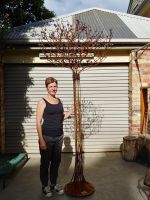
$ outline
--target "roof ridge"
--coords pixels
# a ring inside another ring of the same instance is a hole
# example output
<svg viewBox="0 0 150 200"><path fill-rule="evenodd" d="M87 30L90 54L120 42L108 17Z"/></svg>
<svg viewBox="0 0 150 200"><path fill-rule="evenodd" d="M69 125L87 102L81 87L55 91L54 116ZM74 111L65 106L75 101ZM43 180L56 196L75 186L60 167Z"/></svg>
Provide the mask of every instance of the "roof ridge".
<svg viewBox="0 0 150 200"><path fill-rule="evenodd" d="M150 18L136 15L131 14L123 12L122 12L111 10L100 8L94 7L90 7L92 8L89 8L73 12L72 12L68 14L61 15L54 18L52 19L58 18L69 17L73 15L82 13L93 10L97 10L111 13L121 15L135 18L147 20L148 20L149 22Z"/></svg>

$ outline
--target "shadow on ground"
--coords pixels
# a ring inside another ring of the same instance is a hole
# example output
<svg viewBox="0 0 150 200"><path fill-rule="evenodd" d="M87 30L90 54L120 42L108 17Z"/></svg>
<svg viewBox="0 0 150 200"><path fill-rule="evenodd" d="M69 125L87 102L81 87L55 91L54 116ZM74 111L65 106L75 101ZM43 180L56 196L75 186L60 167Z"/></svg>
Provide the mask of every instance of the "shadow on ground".
<svg viewBox="0 0 150 200"><path fill-rule="evenodd" d="M93 195L86 197L86 199L93 200L146 200L149 193L150 189L143 185L143 181L146 171L146 167L138 163L134 162L127 162L122 159L120 153L95 153L91 154L85 154L85 167L84 171L85 173L85 177L88 181L92 182L95 188L95 192ZM1 199L6 200L10 198L16 200L24 200L28 199L37 200L45 199L41 193L41 187L39 177L39 167L40 157L32 157L24 167L13 179L9 180L9 184L5 190L0 192ZM72 176L73 171L74 167L74 157L72 153L62 153L62 161L60 169L59 179L60 183L64 185L69 182ZM82 198L78 198L67 196L68 195L58 196L54 195L51 199L63 200L78 199L84 199Z"/></svg>

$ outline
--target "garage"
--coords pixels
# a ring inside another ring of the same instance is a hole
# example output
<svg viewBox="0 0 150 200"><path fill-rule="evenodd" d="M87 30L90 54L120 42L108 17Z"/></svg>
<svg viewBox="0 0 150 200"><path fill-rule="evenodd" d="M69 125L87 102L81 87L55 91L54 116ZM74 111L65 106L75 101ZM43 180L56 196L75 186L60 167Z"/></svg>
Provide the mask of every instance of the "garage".
<svg viewBox="0 0 150 200"><path fill-rule="evenodd" d="M81 73L81 95L82 117L82 124L84 136L84 152L91 152L114 151L119 151L123 136L128 135L129 123L129 106L128 89L129 85L128 74L128 64L103 64L92 68ZM4 68L5 114L5 130L6 152L14 152L25 151L28 153L38 153L38 139L35 122L36 108L37 103L46 93L44 82L45 78L49 76L55 77L58 81L58 95L60 99L62 99L64 105L65 111L73 105L72 75L69 69L39 64L5 64ZM63 152L69 152L74 151L74 125L73 116L64 122L64 139Z"/></svg>

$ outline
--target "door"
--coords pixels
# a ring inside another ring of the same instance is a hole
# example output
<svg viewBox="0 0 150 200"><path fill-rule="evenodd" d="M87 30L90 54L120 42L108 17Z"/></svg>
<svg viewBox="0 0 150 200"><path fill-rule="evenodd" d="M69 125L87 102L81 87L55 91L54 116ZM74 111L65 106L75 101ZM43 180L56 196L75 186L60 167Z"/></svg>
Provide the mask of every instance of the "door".
<svg viewBox="0 0 150 200"><path fill-rule="evenodd" d="M85 71L81 74L81 94L82 116L82 124L84 135L84 151L87 152L116 151L120 151L120 145L124 136L128 134L128 118L129 114L128 111L129 107L128 98L128 65L113 65L101 65ZM70 69L49 66L29 65L5 65L4 68L5 92L5 102L6 134L6 148L7 152L17 152L21 150L25 150L29 153L38 153L38 140L35 123L35 118L36 104L43 96L47 94L44 83L45 77L52 76L58 79L58 96L63 101L65 110L69 109L73 103L72 76ZM73 117L64 122L64 140L63 151L67 152L74 151L74 138Z"/></svg>

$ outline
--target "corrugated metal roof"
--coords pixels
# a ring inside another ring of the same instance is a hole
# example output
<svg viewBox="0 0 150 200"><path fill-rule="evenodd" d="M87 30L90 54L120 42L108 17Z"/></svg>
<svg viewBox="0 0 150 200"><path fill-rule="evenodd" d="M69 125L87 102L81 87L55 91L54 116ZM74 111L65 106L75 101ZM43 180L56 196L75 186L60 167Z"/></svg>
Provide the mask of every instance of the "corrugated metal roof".
<svg viewBox="0 0 150 200"><path fill-rule="evenodd" d="M150 18L147 18L124 13L101 9L95 8L85 10L76 12L66 15L55 18L53 19L55 20L62 19L62 18L69 22L70 23L74 23L75 19L79 19L89 25L90 25L93 30L102 31L104 31L104 33L108 33L111 28L112 30L114 39L121 39L119 38L126 39L142 39L146 38L150 39ZM53 28L53 24L50 19L46 19L48 20L44 20L15 28L10 30L6 38L12 40L32 40L40 38L39 37L35 35L40 34L42 28L47 28L45 29L49 30Z"/></svg>
<svg viewBox="0 0 150 200"><path fill-rule="evenodd" d="M122 21L126 24L127 24L128 28L134 33L135 33L136 37L139 38L150 38L150 18L142 18L144 17L139 18L139 17L137 18L130 15L131 16L125 15L127 16L120 16L122 15L119 16Z"/></svg>
<svg viewBox="0 0 150 200"><path fill-rule="evenodd" d="M96 30L100 32L103 31L105 32L103 33L109 34L110 29L112 30L113 34L113 38L137 38L136 36L127 26L121 19L117 14L103 11L98 10L94 9L95 10L92 10L78 14L75 15L75 18L85 22L85 23L90 25L92 29L92 30Z"/></svg>

